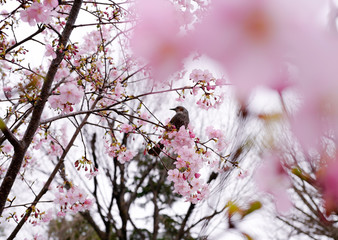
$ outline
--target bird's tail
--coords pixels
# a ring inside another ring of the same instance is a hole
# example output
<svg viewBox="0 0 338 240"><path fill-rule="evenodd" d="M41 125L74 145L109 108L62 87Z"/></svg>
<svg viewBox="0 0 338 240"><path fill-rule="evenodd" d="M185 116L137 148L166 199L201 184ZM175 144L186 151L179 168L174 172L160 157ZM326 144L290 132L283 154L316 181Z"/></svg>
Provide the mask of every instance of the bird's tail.
<svg viewBox="0 0 338 240"><path fill-rule="evenodd" d="M161 143L159 142L155 145L157 146L155 146L148 151L149 154L153 156L160 156L158 155L162 152L161 151L164 147L165 146Z"/></svg>

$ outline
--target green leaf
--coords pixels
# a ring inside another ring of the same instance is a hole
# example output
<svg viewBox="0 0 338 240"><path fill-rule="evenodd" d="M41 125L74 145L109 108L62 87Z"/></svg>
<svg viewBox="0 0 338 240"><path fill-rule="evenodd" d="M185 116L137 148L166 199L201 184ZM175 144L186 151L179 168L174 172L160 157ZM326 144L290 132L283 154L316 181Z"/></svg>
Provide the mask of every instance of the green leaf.
<svg viewBox="0 0 338 240"><path fill-rule="evenodd" d="M243 212L242 215L242 219L246 216L257 210L261 208L262 206L261 202L257 201L255 201L251 203L248 209Z"/></svg>

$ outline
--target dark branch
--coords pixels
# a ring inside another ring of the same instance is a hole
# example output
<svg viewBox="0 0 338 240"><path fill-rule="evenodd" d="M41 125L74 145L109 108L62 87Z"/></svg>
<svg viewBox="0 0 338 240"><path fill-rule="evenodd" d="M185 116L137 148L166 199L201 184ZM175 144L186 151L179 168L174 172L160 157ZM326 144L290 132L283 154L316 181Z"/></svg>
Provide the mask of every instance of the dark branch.
<svg viewBox="0 0 338 240"><path fill-rule="evenodd" d="M3 133L5 137L13 146L15 150L16 151L20 151L22 149L22 145L21 143L7 127L4 121L0 118L0 129Z"/></svg>

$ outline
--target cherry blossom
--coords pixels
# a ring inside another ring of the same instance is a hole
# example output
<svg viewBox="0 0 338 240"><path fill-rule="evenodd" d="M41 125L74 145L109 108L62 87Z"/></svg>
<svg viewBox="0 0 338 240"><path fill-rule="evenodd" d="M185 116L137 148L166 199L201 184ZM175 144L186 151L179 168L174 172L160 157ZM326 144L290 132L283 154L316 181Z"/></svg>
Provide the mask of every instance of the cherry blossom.
<svg viewBox="0 0 338 240"><path fill-rule="evenodd" d="M71 83L67 83L69 84L65 84L60 87L59 88L59 95L53 95L49 97L49 102L52 108L56 109L57 108L61 109L66 113L72 112L73 110L73 105L74 105L80 102L83 96L83 92L80 89L80 88Z"/></svg>
<svg viewBox="0 0 338 240"><path fill-rule="evenodd" d="M146 112L144 112L140 114L140 118L144 119L145 120L149 120L150 118L149 114ZM138 124L141 125L146 125L147 123L147 121L139 120L138 119Z"/></svg>
<svg viewBox="0 0 338 240"><path fill-rule="evenodd" d="M63 186L58 188L60 190L56 192L55 191L54 197L55 196L54 202L59 205L60 205L60 210L57 214L57 216L65 216L66 211L71 211L75 213L79 211L82 211L87 210L92 206L93 202L92 200L88 198L88 194L82 189L81 188L74 185L68 190L64 191Z"/></svg>
<svg viewBox="0 0 338 240"><path fill-rule="evenodd" d="M67 84L63 85L59 88L61 100L63 104L69 103L74 104L79 103L81 100L83 93L78 87L73 84Z"/></svg>
<svg viewBox="0 0 338 240"><path fill-rule="evenodd" d="M48 222L52 220L53 218L53 213L52 209L50 209L43 215L42 220L44 222Z"/></svg>
<svg viewBox="0 0 338 240"><path fill-rule="evenodd" d="M13 146L11 144L7 143L1 148L2 151L8 154L13 150Z"/></svg>
<svg viewBox="0 0 338 240"><path fill-rule="evenodd" d="M46 46L46 51L45 55L48 56L52 56L53 59L56 58L56 54L52 46L48 44Z"/></svg>
<svg viewBox="0 0 338 240"><path fill-rule="evenodd" d="M54 8L58 6L58 0L44 0L44 4L48 7L50 8Z"/></svg>
<svg viewBox="0 0 338 240"><path fill-rule="evenodd" d="M204 199L207 195L205 188L208 188L208 184L205 183L203 179L200 178L201 174L198 172L203 168L205 160L200 154L196 153L194 146L194 139L195 135L192 130L192 128L190 125L186 130L183 125L179 130L180 131L173 130L167 134L166 139L160 140L168 149L172 149L178 155L174 164L176 168L168 170L168 180L174 183L174 191L182 195L188 201L195 203L199 201ZM203 193L201 196L201 191Z"/></svg>
<svg viewBox="0 0 338 240"><path fill-rule="evenodd" d="M3 89L4 93L7 98L11 98L12 96L12 87L8 86L7 87L3 87Z"/></svg>
<svg viewBox="0 0 338 240"><path fill-rule="evenodd" d="M134 151L130 150L124 150L126 151L121 151L118 156L117 158L120 163L123 164L127 162L128 162L133 159L133 157L137 154Z"/></svg>
<svg viewBox="0 0 338 240"><path fill-rule="evenodd" d="M37 23L47 23L49 20L51 12L48 6L43 4L36 1L34 2L33 2L31 6L28 7L25 11L21 11L21 12L20 16L23 21L27 22L32 26L33 26Z"/></svg>
<svg viewBox="0 0 338 240"><path fill-rule="evenodd" d="M132 128L134 127L128 124L125 123L120 126L121 127L121 131L125 133L127 133L132 132L134 128Z"/></svg>
<svg viewBox="0 0 338 240"><path fill-rule="evenodd" d="M170 139L174 139L171 141L171 145L177 150L184 146L188 146L190 149L191 145L192 147L193 141L190 137L188 130L187 132L184 126L182 126L179 130L178 132L174 131L170 132L168 135Z"/></svg>
<svg viewBox="0 0 338 240"><path fill-rule="evenodd" d="M53 95L49 97L49 103L51 106L51 107L55 109L60 107L62 106L62 102L63 102L60 97L61 96L55 95Z"/></svg>
<svg viewBox="0 0 338 240"><path fill-rule="evenodd" d="M222 131L220 130L214 129L214 127L212 126L208 126L206 129L206 135L215 142L216 147L218 151L221 151L225 149L225 148L228 144L224 135Z"/></svg>
<svg viewBox="0 0 338 240"><path fill-rule="evenodd" d="M90 172L84 175L89 179L87 180L91 180L94 176L95 177L99 174L99 170L97 169L93 170L95 171L91 170L90 171Z"/></svg>
<svg viewBox="0 0 338 240"><path fill-rule="evenodd" d="M136 7L140 20L135 29L132 41L133 49L136 55L143 57L151 65L155 80L162 81L166 80L168 76L177 71L182 67L182 60L188 56L189 48L189 43L184 38L179 36L180 28L180 24L178 21L180 13L170 2L163 0L143 0Z"/></svg>
<svg viewBox="0 0 338 240"><path fill-rule="evenodd" d="M168 172L168 178L166 178L170 181L174 181L179 178L180 178L180 173L178 169L177 168L175 169L170 169Z"/></svg>

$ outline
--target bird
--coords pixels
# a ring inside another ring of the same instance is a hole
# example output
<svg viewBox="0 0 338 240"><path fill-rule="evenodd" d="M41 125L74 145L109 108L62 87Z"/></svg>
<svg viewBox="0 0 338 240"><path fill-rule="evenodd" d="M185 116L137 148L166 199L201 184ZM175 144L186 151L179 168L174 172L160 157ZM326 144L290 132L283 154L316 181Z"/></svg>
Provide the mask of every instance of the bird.
<svg viewBox="0 0 338 240"><path fill-rule="evenodd" d="M173 129L179 130L183 125L186 129L187 128L190 121L189 118L189 114L187 109L182 106L178 106L169 110L172 110L176 112L176 114L171 118L170 122L169 120L170 125L176 127ZM159 156L160 153L164 146L162 143L159 142L147 152L153 156ZM171 130L170 127L169 130Z"/></svg>

